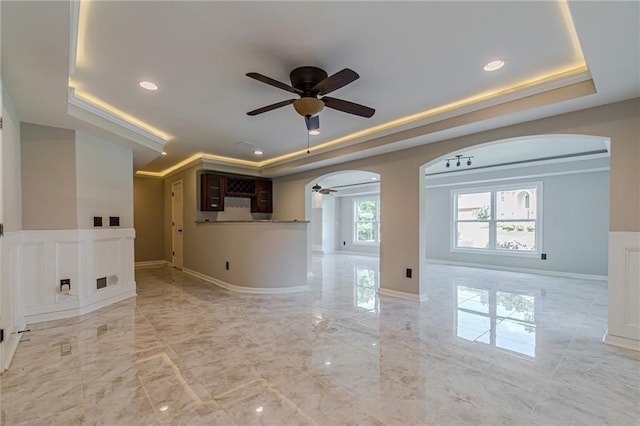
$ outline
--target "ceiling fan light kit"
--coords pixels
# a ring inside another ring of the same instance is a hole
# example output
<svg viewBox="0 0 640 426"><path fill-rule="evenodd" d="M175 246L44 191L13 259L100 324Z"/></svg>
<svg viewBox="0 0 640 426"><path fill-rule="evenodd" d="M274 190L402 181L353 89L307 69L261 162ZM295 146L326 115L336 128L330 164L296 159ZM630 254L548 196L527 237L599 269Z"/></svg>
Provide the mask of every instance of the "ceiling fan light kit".
<svg viewBox="0 0 640 426"><path fill-rule="evenodd" d="M320 100L316 98L310 97L303 97L298 99L293 102L294 109L301 115L305 117L312 116L316 115L324 109L325 104Z"/></svg>

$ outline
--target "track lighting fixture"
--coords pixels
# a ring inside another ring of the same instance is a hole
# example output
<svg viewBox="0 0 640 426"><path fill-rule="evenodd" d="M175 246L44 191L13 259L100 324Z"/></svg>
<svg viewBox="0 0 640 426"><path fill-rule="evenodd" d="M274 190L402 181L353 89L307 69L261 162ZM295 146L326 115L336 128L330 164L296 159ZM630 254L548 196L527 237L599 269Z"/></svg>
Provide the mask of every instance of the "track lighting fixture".
<svg viewBox="0 0 640 426"><path fill-rule="evenodd" d="M466 159L467 161L466 162L467 166L471 166L472 162L471 159L475 157L473 156L472 156L455 155L454 158L448 158L444 160L446 161L445 165L448 169L450 166L450 162L452 161L456 161L456 166L459 167L461 166L461 160L462 160Z"/></svg>

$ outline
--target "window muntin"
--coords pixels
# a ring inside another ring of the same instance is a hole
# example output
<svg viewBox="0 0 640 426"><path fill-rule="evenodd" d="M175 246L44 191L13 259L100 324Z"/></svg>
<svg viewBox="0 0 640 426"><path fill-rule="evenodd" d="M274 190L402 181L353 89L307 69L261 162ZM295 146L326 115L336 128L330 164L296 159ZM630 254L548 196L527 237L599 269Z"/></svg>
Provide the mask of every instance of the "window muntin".
<svg viewBox="0 0 640 426"><path fill-rule="evenodd" d="M354 199L354 243L380 243L380 219L379 198Z"/></svg>
<svg viewBox="0 0 640 426"><path fill-rule="evenodd" d="M538 182L511 186L473 189L462 191L452 191L453 211L453 227L452 250L472 251L511 254L538 254L541 241L541 225L539 204L542 184Z"/></svg>

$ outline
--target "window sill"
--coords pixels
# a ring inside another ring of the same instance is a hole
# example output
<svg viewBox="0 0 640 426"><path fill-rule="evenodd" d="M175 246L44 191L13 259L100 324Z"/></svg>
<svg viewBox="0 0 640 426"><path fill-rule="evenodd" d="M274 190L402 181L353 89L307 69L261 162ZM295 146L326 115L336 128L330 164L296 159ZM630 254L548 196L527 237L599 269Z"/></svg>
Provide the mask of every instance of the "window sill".
<svg viewBox="0 0 640 426"><path fill-rule="evenodd" d="M455 248L450 250L452 253L467 254L478 254L483 255L504 256L510 257L531 258L540 258L540 251L530 252L523 252L500 250L479 249L463 248Z"/></svg>

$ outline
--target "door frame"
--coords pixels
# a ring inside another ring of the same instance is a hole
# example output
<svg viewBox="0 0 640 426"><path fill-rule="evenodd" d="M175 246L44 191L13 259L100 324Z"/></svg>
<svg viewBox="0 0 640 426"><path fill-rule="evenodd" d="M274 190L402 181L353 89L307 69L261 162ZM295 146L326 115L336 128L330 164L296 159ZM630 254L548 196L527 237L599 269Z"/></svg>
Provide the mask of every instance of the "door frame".
<svg viewBox="0 0 640 426"><path fill-rule="evenodd" d="M172 265L176 268L182 270L183 266L183 250L184 244L183 240L184 218L184 191L183 180L177 180L171 184L171 235ZM179 186L182 195L179 204L174 197L176 186ZM180 209L182 219L180 224L176 224L176 209ZM176 257L176 251L178 240L179 238L179 255ZM181 228L176 229L177 225Z"/></svg>

